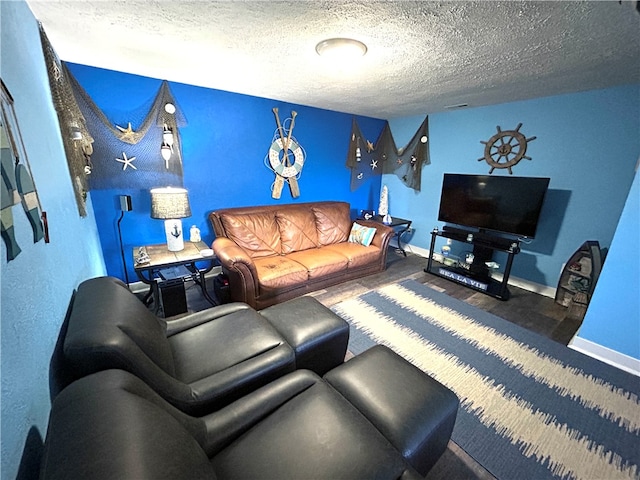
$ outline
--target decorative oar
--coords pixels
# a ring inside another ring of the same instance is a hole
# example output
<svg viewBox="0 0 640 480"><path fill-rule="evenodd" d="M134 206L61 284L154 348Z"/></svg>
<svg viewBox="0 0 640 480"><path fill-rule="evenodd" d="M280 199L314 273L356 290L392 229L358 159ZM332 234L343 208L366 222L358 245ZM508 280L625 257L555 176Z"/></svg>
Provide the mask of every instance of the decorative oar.
<svg viewBox="0 0 640 480"><path fill-rule="evenodd" d="M273 189L272 194L272 198L279 199L281 196L282 189L284 185L284 177L276 172L275 175L276 175ZM280 121L277 107L274 107L273 110L276 120L280 139L284 149L284 141L283 132Z"/></svg>
<svg viewBox="0 0 640 480"><path fill-rule="evenodd" d="M297 115L297 111L292 111L292 120L291 125L289 129L287 142L284 147L284 158L286 167L290 166L289 157L289 149L291 142L292 133L295 123L295 119ZM294 175L287 179L289 183L291 192L293 198L296 198L300 196L300 192L296 176Z"/></svg>

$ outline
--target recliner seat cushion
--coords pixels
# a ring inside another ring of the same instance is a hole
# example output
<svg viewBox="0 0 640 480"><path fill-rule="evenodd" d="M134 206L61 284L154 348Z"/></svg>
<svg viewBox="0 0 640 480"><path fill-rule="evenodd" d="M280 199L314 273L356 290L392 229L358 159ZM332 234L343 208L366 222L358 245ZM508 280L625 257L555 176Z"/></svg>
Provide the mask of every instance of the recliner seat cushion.
<svg viewBox="0 0 640 480"><path fill-rule="evenodd" d="M320 478L338 480L385 478L398 478L406 468L404 460L375 427L365 420L360 413L332 388L319 380L315 384L296 396L251 429L214 457L212 463L217 476L226 479L305 479Z"/></svg>
<svg viewBox="0 0 640 480"><path fill-rule="evenodd" d="M169 343L172 348L176 377L187 384L214 374L279 347L289 349L282 337L269 322L253 310L242 310L172 336L168 338ZM233 348L216 348L214 345L223 346L233 345Z"/></svg>

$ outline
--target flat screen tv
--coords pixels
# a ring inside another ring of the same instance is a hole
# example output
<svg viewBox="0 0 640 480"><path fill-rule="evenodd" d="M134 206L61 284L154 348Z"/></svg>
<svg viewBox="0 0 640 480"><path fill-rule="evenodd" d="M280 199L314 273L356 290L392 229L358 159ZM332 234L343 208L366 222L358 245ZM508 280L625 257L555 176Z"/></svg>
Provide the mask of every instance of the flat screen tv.
<svg viewBox="0 0 640 480"><path fill-rule="evenodd" d="M444 174L438 221L503 233L525 238L535 238L539 217L550 178L456 174Z"/></svg>

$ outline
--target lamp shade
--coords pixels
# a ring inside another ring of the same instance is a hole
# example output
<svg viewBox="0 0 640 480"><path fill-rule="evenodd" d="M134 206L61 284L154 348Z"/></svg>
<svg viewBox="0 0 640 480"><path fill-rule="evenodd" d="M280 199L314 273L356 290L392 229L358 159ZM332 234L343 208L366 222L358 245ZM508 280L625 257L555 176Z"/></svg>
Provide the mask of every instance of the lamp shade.
<svg viewBox="0 0 640 480"><path fill-rule="evenodd" d="M190 205L186 189L175 187L164 187L160 188L155 188L150 190L151 196L151 218L160 219L176 219L190 217L191 213Z"/></svg>

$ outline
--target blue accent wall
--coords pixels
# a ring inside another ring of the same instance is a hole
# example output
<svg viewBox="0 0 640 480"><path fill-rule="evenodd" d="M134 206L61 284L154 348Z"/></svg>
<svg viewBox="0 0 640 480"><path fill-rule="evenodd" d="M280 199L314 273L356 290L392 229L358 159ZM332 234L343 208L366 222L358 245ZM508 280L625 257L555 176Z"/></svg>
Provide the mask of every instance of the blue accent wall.
<svg viewBox="0 0 640 480"><path fill-rule="evenodd" d="M49 388L49 364L53 349L73 291L84 279L106 274L91 201L85 218L80 218L75 201L55 110L52 103L37 23L25 2L1 1L0 6L1 38L0 73L14 100L14 106L28 160L42 206L48 217L51 242L47 244L42 240L34 244L31 227L20 205L12 206L16 237L22 251L12 262L7 262L5 243L0 241L1 297L1 437L1 479L15 479L18 471L26 478L38 466L33 461L45 435L50 407Z"/></svg>
<svg viewBox="0 0 640 480"><path fill-rule="evenodd" d="M605 263L582 325L578 333L579 337L640 360L640 172L636 172L635 179L621 216Z"/></svg>
<svg viewBox="0 0 640 480"><path fill-rule="evenodd" d="M395 175L384 175L382 180L389 188L390 214L412 219L415 230L410 244L429 249L430 231L437 225L440 229L443 224L437 221L443 173L488 174L490 167L482 158L486 141L497 132L497 125L503 130L515 129L522 122L520 132L528 138L537 137L528 143L527 154L532 160L523 159L512 169L513 175L551 177L535 240L522 244L522 252L515 257L512 275L534 283L555 288L563 265L585 240L598 240L602 248L609 248L634 176L634 170L640 149L640 84L484 107L464 109L429 115L431 165L424 166L421 192L417 193L404 187ZM405 146L425 116L391 119L390 125L398 147ZM509 176L508 170L495 169L493 175Z"/></svg>
<svg viewBox="0 0 640 480"><path fill-rule="evenodd" d="M214 209L238 206L292 203L325 200L338 200L350 202L354 217L358 210L377 207L380 188L380 176L372 177L354 191L350 191L350 171L345 165L353 115L217 90L170 82L170 88L176 101L189 123L179 130L183 145L184 185L188 190L193 216L183 220L184 232L193 224L201 230L203 240L210 245L214 237L207 215ZM162 221L150 219L150 196L148 190L131 190L126 187L126 174L136 174L130 170L122 172L123 188L116 190L95 190L91 192L108 273L124 280L116 223L119 213L116 208L118 195L127 194L132 196L133 211L126 213L121 224L128 275L131 280L138 280L133 271L131 251L134 246L166 242ZM135 111L154 97L160 85L160 80L69 63L72 73L92 99L107 115L110 120L124 126L128 122L126 112ZM297 114L293 135L306 152L306 158L299 182L301 196L294 200L286 184L280 199L273 199L270 192L275 175L264 163L277 127L273 107L278 107L282 123L295 110ZM375 141L384 127L384 120L355 116L364 134ZM158 162L163 162L158 145Z"/></svg>

